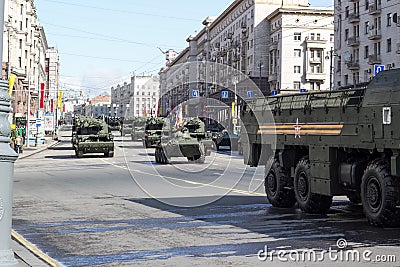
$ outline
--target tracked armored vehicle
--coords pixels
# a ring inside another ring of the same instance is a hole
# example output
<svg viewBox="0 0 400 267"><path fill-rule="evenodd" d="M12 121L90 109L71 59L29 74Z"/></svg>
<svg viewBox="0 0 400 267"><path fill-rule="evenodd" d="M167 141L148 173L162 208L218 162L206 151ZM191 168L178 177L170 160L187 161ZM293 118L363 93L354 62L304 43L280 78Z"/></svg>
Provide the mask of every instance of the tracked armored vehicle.
<svg viewBox="0 0 400 267"><path fill-rule="evenodd" d="M132 129L135 118L133 117L126 117L124 118L123 118L121 126L121 136L126 136L124 135L130 134L132 133Z"/></svg>
<svg viewBox="0 0 400 267"><path fill-rule="evenodd" d="M265 172L265 190L270 203L277 207L293 207L297 201L299 207L306 213L327 213L330 208L333 196L347 195L352 202L361 202L368 221L374 226L398 226L400 222L400 126L397 122L400 118L400 69L380 72L370 83L367 88L287 95L250 99L242 109L241 116L247 134L246 138L242 138L245 163L252 166L263 165L269 166ZM265 115L267 110L271 112L276 123L265 123L260 125L257 121ZM276 149L271 141L276 134Z"/></svg>
<svg viewBox="0 0 400 267"><path fill-rule="evenodd" d="M204 144L206 151L210 151L215 148L215 145L212 138L212 134L206 130L205 123L200 119L196 117L192 118L190 118L186 119L182 127L188 130L190 136L197 139L197 140L202 142Z"/></svg>
<svg viewBox="0 0 400 267"><path fill-rule="evenodd" d="M146 121L148 120L144 117L136 117L133 121L132 125L131 140L133 141L144 140Z"/></svg>
<svg viewBox="0 0 400 267"><path fill-rule="evenodd" d="M145 131L143 143L143 146L147 148L156 146L160 141L164 124L166 121L166 119L161 117L157 118L151 117L153 118L148 118L145 125Z"/></svg>
<svg viewBox="0 0 400 267"><path fill-rule="evenodd" d="M75 151L76 156L79 158L88 153L102 153L108 157L114 157L114 147L113 136L110 131L107 124L103 121L87 117L80 117L75 120L73 127L72 144Z"/></svg>

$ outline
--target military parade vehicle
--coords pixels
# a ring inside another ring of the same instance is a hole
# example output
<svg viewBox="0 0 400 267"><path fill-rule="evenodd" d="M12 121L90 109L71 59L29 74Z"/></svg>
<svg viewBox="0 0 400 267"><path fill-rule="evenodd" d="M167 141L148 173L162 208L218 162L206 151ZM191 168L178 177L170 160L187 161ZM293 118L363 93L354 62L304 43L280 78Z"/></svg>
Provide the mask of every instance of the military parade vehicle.
<svg viewBox="0 0 400 267"><path fill-rule="evenodd" d="M121 132L121 136L126 136L124 135L130 134L132 133L132 129L133 123L135 119L134 117L126 117L122 119Z"/></svg>
<svg viewBox="0 0 400 267"><path fill-rule="evenodd" d="M246 138L242 138L245 164L252 166L263 165L272 166L265 170L265 190L270 203L276 207L293 207L296 202L303 212L327 214L332 202L332 196L347 195L351 201L362 202L365 215L371 224L377 226L395 226L400 224L400 127L397 123L400 112L400 69L381 71L369 84L366 88L286 95L249 99L242 109L241 118L246 129ZM271 112L276 123L257 123L265 115L267 110ZM276 138L276 148L273 143L271 136Z"/></svg>
<svg viewBox="0 0 400 267"><path fill-rule="evenodd" d="M157 118L153 117L147 119L145 126L145 131L143 143L143 146L147 148L155 146L160 142L161 138L162 131L164 124L166 121L166 119L161 117Z"/></svg>
<svg viewBox="0 0 400 267"><path fill-rule="evenodd" d="M121 118L117 117L105 117L105 120L111 132L115 132L116 131L121 132L122 128L122 122Z"/></svg>
<svg viewBox="0 0 400 267"><path fill-rule="evenodd" d="M210 155L210 150L207 150L203 140L198 141L198 138L191 136L188 128L184 127L178 130L174 130L170 129L168 133L164 128L162 137L161 141L157 144L155 152L155 159L157 163L168 164L172 157L185 157L192 162L201 164L205 162L205 157Z"/></svg>
<svg viewBox="0 0 400 267"><path fill-rule="evenodd" d="M108 125L104 121L92 118L86 117L79 117L75 119L72 131L72 144L75 151L76 156L79 158L88 153L104 153L105 156L109 157L113 157L114 153L114 147L113 136L110 131Z"/></svg>
<svg viewBox="0 0 400 267"><path fill-rule="evenodd" d="M203 143L207 152L210 152L215 146L214 142L213 142L211 133L206 130L205 124L200 118L196 117L192 118L189 118L185 120L182 127L187 129L191 137L195 138Z"/></svg>
<svg viewBox="0 0 400 267"><path fill-rule="evenodd" d="M229 146L231 151L237 151L238 149L238 142L239 136L235 134L231 133L230 133L226 130L222 130L224 131L214 134L213 139L214 142L217 150L220 150L220 147L223 146Z"/></svg>
<svg viewBox="0 0 400 267"><path fill-rule="evenodd" d="M148 120L144 117L137 117L133 120L131 136L132 141L144 140L146 121Z"/></svg>

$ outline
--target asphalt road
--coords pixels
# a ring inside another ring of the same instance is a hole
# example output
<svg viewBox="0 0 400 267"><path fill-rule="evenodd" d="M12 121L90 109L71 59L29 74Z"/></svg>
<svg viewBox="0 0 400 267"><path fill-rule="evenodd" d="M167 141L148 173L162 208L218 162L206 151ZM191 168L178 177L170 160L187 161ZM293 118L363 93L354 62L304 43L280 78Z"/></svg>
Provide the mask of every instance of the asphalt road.
<svg viewBox="0 0 400 267"><path fill-rule="evenodd" d="M182 158L174 158L171 165L159 165L154 162L154 150L141 147L141 142L131 142L129 137L116 137L116 153L114 158L107 158L97 155L88 155L80 159L75 158L68 136L69 132L62 132L64 138L60 144L46 151L18 161L15 166L13 228L47 254L66 266L272 266L294 264L304 266L320 266L319 258L328 266L355 266L376 264L377 259L393 262L379 263L383 266L400 266L400 229L383 229L370 226L363 215L361 206L352 204L345 198L336 198L329 214L325 216L304 214L297 209L276 209L267 203L261 184L263 170L244 167L242 157L228 151L213 153L204 164L193 164ZM312 249L321 257L302 260L300 256ZM361 253L360 261L351 257L346 261L346 250ZM337 240L343 238L348 242L340 257ZM266 261L262 261L266 245L270 254ZM330 250L338 250L328 255L323 253ZM294 255L300 255L299 261Z"/></svg>

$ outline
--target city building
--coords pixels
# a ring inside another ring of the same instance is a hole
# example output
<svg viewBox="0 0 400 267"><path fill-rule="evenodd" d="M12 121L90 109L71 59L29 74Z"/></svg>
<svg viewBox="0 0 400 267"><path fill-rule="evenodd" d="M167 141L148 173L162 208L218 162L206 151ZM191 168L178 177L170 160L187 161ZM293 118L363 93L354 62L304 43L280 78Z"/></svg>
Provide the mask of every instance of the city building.
<svg viewBox="0 0 400 267"><path fill-rule="evenodd" d="M400 2L392 0L335 0L335 50L333 54L335 65L335 88L357 87L364 86L380 71L385 69L398 68L400 65L400 42L398 37L400 36Z"/></svg>
<svg viewBox="0 0 400 267"><path fill-rule="evenodd" d="M110 116L111 112L111 96L97 96L89 101L89 105L87 105L86 111L86 115L94 118L98 118L104 116Z"/></svg>
<svg viewBox="0 0 400 267"><path fill-rule="evenodd" d="M17 76L12 97L12 107L16 117L24 117L28 112L28 105L32 116L38 109L39 99L41 84L47 85L47 77L45 69L46 57L45 53L48 47L44 29L39 25L35 6L33 0L9 0L5 2L5 25L3 34L4 36L2 67L2 77L7 77L14 73ZM30 90L31 96L27 95ZM30 99L30 105L27 104Z"/></svg>
<svg viewBox="0 0 400 267"><path fill-rule="evenodd" d="M57 110L58 111L63 111L57 106L57 102L59 95L60 74L59 71L60 67L60 63L58 49L54 47L49 47L46 51L46 66L45 70L48 78L47 82L47 86L48 90L46 99L48 100L48 104L51 107L47 109L52 113Z"/></svg>
<svg viewBox="0 0 400 267"><path fill-rule="evenodd" d="M133 75L129 84L125 82L122 86L120 85L111 88L111 116L120 117L127 117L136 116L134 117L144 116L148 117L157 115L160 90L159 78L155 76L141 76Z"/></svg>
<svg viewBox="0 0 400 267"><path fill-rule="evenodd" d="M330 52L334 49L334 22L333 9L289 8L279 8L267 17L269 28L269 32L270 40L267 46L269 53L268 81L273 94L282 93L298 93L301 89L308 90L330 90L333 79L331 74L332 64Z"/></svg>

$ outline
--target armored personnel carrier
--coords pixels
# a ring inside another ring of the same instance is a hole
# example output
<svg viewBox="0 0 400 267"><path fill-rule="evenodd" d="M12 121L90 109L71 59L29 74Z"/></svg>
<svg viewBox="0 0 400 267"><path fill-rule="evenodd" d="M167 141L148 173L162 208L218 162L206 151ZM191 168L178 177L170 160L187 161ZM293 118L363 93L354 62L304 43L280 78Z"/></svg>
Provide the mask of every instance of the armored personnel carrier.
<svg viewBox="0 0 400 267"><path fill-rule="evenodd" d="M133 123L135 119L134 117L126 117L124 118L123 118L121 126L121 136L124 136L128 134L131 134L132 132Z"/></svg>
<svg viewBox="0 0 400 267"><path fill-rule="evenodd" d="M265 190L270 203L277 207L293 207L297 201L299 207L306 213L327 213L330 208L333 196L347 195L352 202L362 202L365 215L371 224L377 226L398 226L400 222L400 128L398 123L400 111L400 69L380 72L369 84L367 88L287 95L250 99L242 110L241 117L247 132L246 138L242 138L245 163L252 166L262 165L271 166L265 170ZM275 123L258 123L268 110L272 113ZM276 134L276 149L271 141ZM268 150L272 156L267 158Z"/></svg>
<svg viewBox="0 0 400 267"><path fill-rule="evenodd" d="M143 143L143 146L147 148L155 146L160 142L163 128L164 124L166 121L166 119L161 117L157 118L152 117L147 119L145 127L145 131Z"/></svg>
<svg viewBox="0 0 400 267"><path fill-rule="evenodd" d="M73 127L72 144L75 151L76 156L79 158L88 153L104 153L105 156L109 157L113 157L114 153L114 147L113 136L110 132L108 125L104 121L87 117L80 117L76 118Z"/></svg>
<svg viewBox="0 0 400 267"><path fill-rule="evenodd" d="M196 117L192 118L189 118L184 121L183 128L186 128L188 131L190 136L197 139L197 140L202 142L204 144L206 151L210 151L215 148L215 145L212 139L212 134L206 130L205 123L200 119Z"/></svg>
<svg viewBox="0 0 400 267"><path fill-rule="evenodd" d="M192 136L187 128L182 128L182 130L175 131L171 131L169 135L163 135L161 142L160 141L156 147L155 154L155 159L157 163L168 164L172 157L186 157L190 161L196 163L201 163L201 164L205 162L205 157L210 154L203 142Z"/></svg>
<svg viewBox="0 0 400 267"><path fill-rule="evenodd" d="M105 120L109 128L110 132L112 132L116 131L121 132L122 128L122 122L121 118L117 117L106 117Z"/></svg>
<svg viewBox="0 0 400 267"><path fill-rule="evenodd" d="M146 121L148 120L144 117L137 117L133 120L131 136L132 141L144 140Z"/></svg>

